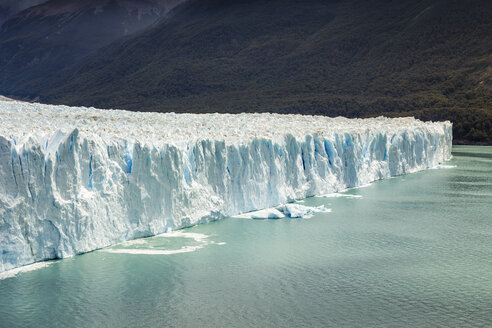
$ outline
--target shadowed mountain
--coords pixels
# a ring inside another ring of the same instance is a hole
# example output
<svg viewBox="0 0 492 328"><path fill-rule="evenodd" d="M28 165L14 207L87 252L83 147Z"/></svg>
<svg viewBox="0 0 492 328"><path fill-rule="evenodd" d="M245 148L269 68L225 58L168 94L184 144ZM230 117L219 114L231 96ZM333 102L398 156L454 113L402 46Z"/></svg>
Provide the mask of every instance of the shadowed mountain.
<svg viewBox="0 0 492 328"><path fill-rule="evenodd" d="M41 87L48 81L58 75L59 71L68 66L76 63L81 59L116 40L146 28L183 0L88 0L84 1L72 0L52 0L40 5L29 8L19 13L5 22L2 26L0 34L0 89L5 94L28 96L36 96Z"/></svg>
<svg viewBox="0 0 492 328"><path fill-rule="evenodd" d="M384 114L392 116L413 115L422 119L453 120L456 142L492 142L492 2L487 0L455 1L423 0L419 1L359 0L343 1L295 0L245 1L196 0L190 1L175 9L171 16L138 35L116 42L82 63L71 67L55 78L49 77L41 87L37 81L16 90L17 95L40 95L44 102L149 111L205 112L274 111L284 113L303 113L354 117ZM0 91L8 90L9 81L10 75L0 87Z"/></svg>
<svg viewBox="0 0 492 328"><path fill-rule="evenodd" d="M0 4L0 26L10 17L21 11L25 9L44 2L47 0L2 0Z"/></svg>

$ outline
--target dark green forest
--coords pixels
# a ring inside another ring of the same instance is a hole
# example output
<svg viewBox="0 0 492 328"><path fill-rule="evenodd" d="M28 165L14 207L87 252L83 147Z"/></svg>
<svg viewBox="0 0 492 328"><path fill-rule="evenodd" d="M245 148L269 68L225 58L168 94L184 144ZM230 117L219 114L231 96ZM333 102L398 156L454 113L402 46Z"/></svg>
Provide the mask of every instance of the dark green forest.
<svg viewBox="0 0 492 328"><path fill-rule="evenodd" d="M387 1L319 1L237 1L197 0L188 2L174 10L170 16L144 30L101 49L96 54L58 71L35 86L19 83L9 89L9 76L3 76L0 92L16 97L38 99L42 102L144 111L177 112L273 112L355 117L390 116L413 116L425 120L451 120L454 124L454 143L492 144L492 2L480 0L462 1Z"/></svg>

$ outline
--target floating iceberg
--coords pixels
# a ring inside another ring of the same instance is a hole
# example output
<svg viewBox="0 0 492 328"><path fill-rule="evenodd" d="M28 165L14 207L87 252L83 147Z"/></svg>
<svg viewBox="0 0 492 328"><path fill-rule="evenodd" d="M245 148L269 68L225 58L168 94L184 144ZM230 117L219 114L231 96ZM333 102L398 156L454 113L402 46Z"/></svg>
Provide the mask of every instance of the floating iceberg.
<svg viewBox="0 0 492 328"><path fill-rule="evenodd" d="M277 207L264 209L256 211L249 212L234 216L234 218L259 219L271 219L294 218L311 218L315 213L322 212L331 212L331 209L326 208L322 205L317 207L313 207L296 204L286 204Z"/></svg>
<svg viewBox="0 0 492 328"><path fill-rule="evenodd" d="M242 214L234 216L234 218L240 218L259 219L279 219L284 218L286 217L283 212L282 212L275 208L266 208L268 209L264 209L256 211L249 212Z"/></svg>
<svg viewBox="0 0 492 328"><path fill-rule="evenodd" d="M331 209L327 209L323 205L316 207L312 207L296 204L287 204L281 207L282 211L287 217L292 218L311 218L314 213L323 212L331 212Z"/></svg>
<svg viewBox="0 0 492 328"><path fill-rule="evenodd" d="M364 185L376 180L434 167L450 158L452 137L451 122L424 122L411 118L348 119L313 116L266 114L160 114L33 104L0 100L0 272L42 260L67 257L140 237L150 236L227 216L273 207L310 196L328 194L351 187Z"/></svg>

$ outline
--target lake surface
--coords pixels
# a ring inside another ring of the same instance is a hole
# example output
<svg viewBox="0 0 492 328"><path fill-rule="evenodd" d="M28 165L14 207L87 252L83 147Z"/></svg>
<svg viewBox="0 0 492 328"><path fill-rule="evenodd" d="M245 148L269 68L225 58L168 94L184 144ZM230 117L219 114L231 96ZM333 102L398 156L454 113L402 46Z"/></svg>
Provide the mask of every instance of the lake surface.
<svg viewBox="0 0 492 328"><path fill-rule="evenodd" d="M492 327L492 147L453 147L453 160L445 164L456 167L431 170L377 182L366 188L354 189L343 193L354 197L308 198L301 204L311 206L325 205L332 213L318 213L309 219L254 220L231 218L183 230L166 237L156 237L132 242L49 264L43 268L0 280L0 327L450 327Z"/></svg>

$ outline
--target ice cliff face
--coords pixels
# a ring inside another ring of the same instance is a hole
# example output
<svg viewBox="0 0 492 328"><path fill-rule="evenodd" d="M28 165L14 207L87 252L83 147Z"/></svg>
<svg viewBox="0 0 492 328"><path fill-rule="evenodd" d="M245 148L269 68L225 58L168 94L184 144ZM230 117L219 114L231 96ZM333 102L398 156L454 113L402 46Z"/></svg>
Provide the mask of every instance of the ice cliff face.
<svg viewBox="0 0 492 328"><path fill-rule="evenodd" d="M62 258L138 237L148 236L218 218L278 205L293 200L366 184L372 181L433 167L450 158L452 136L451 123L426 123L410 118L345 119L295 115L255 114L226 115L162 114L76 108L0 101L0 271L46 259Z"/></svg>

